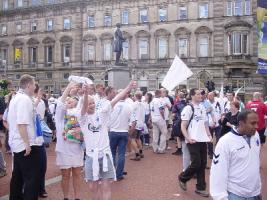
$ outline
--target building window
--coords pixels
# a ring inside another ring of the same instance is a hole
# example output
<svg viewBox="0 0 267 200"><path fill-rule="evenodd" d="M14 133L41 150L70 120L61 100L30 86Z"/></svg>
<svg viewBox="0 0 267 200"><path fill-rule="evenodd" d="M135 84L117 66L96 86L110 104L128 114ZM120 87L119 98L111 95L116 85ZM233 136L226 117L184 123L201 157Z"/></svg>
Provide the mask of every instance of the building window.
<svg viewBox="0 0 267 200"><path fill-rule="evenodd" d="M48 79L52 79L53 78L52 73L53 72L47 72L46 75L47 80Z"/></svg>
<svg viewBox="0 0 267 200"><path fill-rule="evenodd" d="M17 7L23 7L23 0L17 0Z"/></svg>
<svg viewBox="0 0 267 200"><path fill-rule="evenodd" d="M203 38L199 38L199 57L208 57L208 38L206 37L201 37Z"/></svg>
<svg viewBox="0 0 267 200"><path fill-rule="evenodd" d="M68 79L69 77L69 73L64 73L63 76L64 79Z"/></svg>
<svg viewBox="0 0 267 200"><path fill-rule="evenodd" d="M140 39L139 42L139 59L148 59L148 40L146 39Z"/></svg>
<svg viewBox="0 0 267 200"><path fill-rule="evenodd" d="M63 45L63 62L65 63L69 63L70 62L71 54L71 45L67 44L68 45Z"/></svg>
<svg viewBox="0 0 267 200"><path fill-rule="evenodd" d="M105 15L104 18L104 26L107 27L112 26L112 19L111 15Z"/></svg>
<svg viewBox="0 0 267 200"><path fill-rule="evenodd" d="M168 56L168 40L165 38L159 38L158 41L158 58L161 59L166 59Z"/></svg>
<svg viewBox="0 0 267 200"><path fill-rule="evenodd" d="M21 77L21 75L20 74L16 74L15 78L16 76L16 79L20 79Z"/></svg>
<svg viewBox="0 0 267 200"><path fill-rule="evenodd" d="M37 63L37 47L30 47L30 52L29 53L30 59L29 60L31 64L36 63Z"/></svg>
<svg viewBox="0 0 267 200"><path fill-rule="evenodd" d="M52 63L53 61L53 47L51 46L46 46L45 49L46 57L45 55L46 61L46 63Z"/></svg>
<svg viewBox="0 0 267 200"><path fill-rule="evenodd" d="M16 33L18 34L22 32L22 24L20 23L18 24L16 24Z"/></svg>
<svg viewBox="0 0 267 200"><path fill-rule="evenodd" d="M95 59L95 46L92 44L88 44L87 49L87 60L90 61L94 61Z"/></svg>
<svg viewBox="0 0 267 200"><path fill-rule="evenodd" d="M204 4L200 4L199 7L199 18L208 18L208 3L202 3Z"/></svg>
<svg viewBox="0 0 267 200"><path fill-rule="evenodd" d="M3 10L7 10L8 8L8 0L3 0Z"/></svg>
<svg viewBox="0 0 267 200"><path fill-rule="evenodd" d="M64 30L70 30L71 28L71 22L69 18L65 18L67 19L64 19L64 28L63 26Z"/></svg>
<svg viewBox="0 0 267 200"><path fill-rule="evenodd" d="M178 40L178 54L180 58L187 58L188 56L188 39L186 38L182 38Z"/></svg>
<svg viewBox="0 0 267 200"><path fill-rule="evenodd" d="M122 54L123 52L122 57L123 59L128 60L129 58L129 43L130 42L126 41L124 42L123 43L123 50Z"/></svg>
<svg viewBox="0 0 267 200"><path fill-rule="evenodd" d="M187 16L187 7L183 6L184 7L179 7L179 19L181 20L189 18Z"/></svg>
<svg viewBox="0 0 267 200"><path fill-rule="evenodd" d="M232 16L233 5L232 7L233 4L232 1L228 1L227 4L227 16Z"/></svg>
<svg viewBox="0 0 267 200"><path fill-rule="evenodd" d="M250 15L251 11L251 7L250 0L245 0L245 15Z"/></svg>
<svg viewBox="0 0 267 200"><path fill-rule="evenodd" d="M144 9L140 10L140 21L141 23L145 23L148 22L148 10L147 9Z"/></svg>
<svg viewBox="0 0 267 200"><path fill-rule="evenodd" d="M160 8L159 11L159 20L160 22L164 22L167 21L167 10L163 8Z"/></svg>
<svg viewBox="0 0 267 200"><path fill-rule="evenodd" d="M22 47L15 47L14 52L14 57L15 63L21 63L22 61L22 54L23 52Z"/></svg>
<svg viewBox="0 0 267 200"><path fill-rule="evenodd" d="M122 24L128 24L129 22L129 14L128 10L124 10L123 12L122 10Z"/></svg>
<svg viewBox="0 0 267 200"><path fill-rule="evenodd" d="M110 61L112 58L112 50L111 41L105 41L104 44L104 61Z"/></svg>
<svg viewBox="0 0 267 200"><path fill-rule="evenodd" d="M235 32L230 35L229 36L229 51L228 51L230 55L234 55L247 54L248 52L248 38L247 34L239 33L240 32Z"/></svg>
<svg viewBox="0 0 267 200"><path fill-rule="evenodd" d="M54 4L55 2L55 0L48 0L48 4Z"/></svg>
<svg viewBox="0 0 267 200"><path fill-rule="evenodd" d="M7 26L5 25L1 25L1 35L7 35Z"/></svg>
<svg viewBox="0 0 267 200"><path fill-rule="evenodd" d="M236 0L234 3L234 15L237 16L241 16L242 14L242 0Z"/></svg>
<svg viewBox="0 0 267 200"><path fill-rule="evenodd" d="M2 65L3 65L7 64L8 56L7 52L9 51L6 49L0 49L0 61L2 61Z"/></svg>
<svg viewBox="0 0 267 200"><path fill-rule="evenodd" d="M51 19L47 20L47 31L53 31L53 21L54 20Z"/></svg>
<svg viewBox="0 0 267 200"><path fill-rule="evenodd" d="M90 15L89 17L88 15L88 28L92 28L95 27L95 20L94 15Z"/></svg>
<svg viewBox="0 0 267 200"><path fill-rule="evenodd" d="M40 3L40 0L32 0L32 5L35 6L40 5L41 1Z"/></svg>
<svg viewBox="0 0 267 200"><path fill-rule="evenodd" d="M35 22L31 22L31 32L36 32L37 30L37 23Z"/></svg>

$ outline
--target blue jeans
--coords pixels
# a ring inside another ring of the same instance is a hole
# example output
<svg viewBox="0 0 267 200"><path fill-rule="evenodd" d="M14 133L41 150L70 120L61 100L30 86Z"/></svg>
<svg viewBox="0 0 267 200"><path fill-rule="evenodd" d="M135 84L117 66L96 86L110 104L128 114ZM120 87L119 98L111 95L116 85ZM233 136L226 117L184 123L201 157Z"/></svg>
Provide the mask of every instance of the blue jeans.
<svg viewBox="0 0 267 200"><path fill-rule="evenodd" d="M110 146L113 158L114 165L116 169L116 175L117 179L123 177L124 168L125 162L125 156L126 148L128 141L128 132L109 132L110 144ZM118 160L117 158L116 160L116 155L118 152ZM117 160L117 162L115 161Z"/></svg>
<svg viewBox="0 0 267 200"><path fill-rule="evenodd" d="M228 200L261 200L261 198L262 200L261 195L253 197L248 198L242 197L239 196L232 193L228 192Z"/></svg>

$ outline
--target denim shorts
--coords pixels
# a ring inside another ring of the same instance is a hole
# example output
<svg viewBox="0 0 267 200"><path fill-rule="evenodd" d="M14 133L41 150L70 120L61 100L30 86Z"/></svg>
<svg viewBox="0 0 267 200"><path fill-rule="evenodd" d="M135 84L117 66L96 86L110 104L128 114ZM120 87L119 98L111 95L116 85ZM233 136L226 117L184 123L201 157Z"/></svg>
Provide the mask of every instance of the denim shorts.
<svg viewBox="0 0 267 200"><path fill-rule="evenodd" d="M103 158L100 158L99 161L99 180L114 179L115 177L115 173L113 165L109 156L107 156L108 162L108 170L107 172L103 172ZM92 169L93 162L93 158L86 155L85 164L84 171L85 169L85 181L93 181L93 167Z"/></svg>
<svg viewBox="0 0 267 200"><path fill-rule="evenodd" d="M228 199L231 200L262 200L262 199L261 195L260 195L253 197L245 198L247 197L241 197L230 192L228 192Z"/></svg>

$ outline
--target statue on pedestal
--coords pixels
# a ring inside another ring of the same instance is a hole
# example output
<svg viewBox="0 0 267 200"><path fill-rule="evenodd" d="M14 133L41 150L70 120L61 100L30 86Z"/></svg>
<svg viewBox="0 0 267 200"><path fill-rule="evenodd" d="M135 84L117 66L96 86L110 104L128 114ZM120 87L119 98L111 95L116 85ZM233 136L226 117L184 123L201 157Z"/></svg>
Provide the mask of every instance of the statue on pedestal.
<svg viewBox="0 0 267 200"><path fill-rule="evenodd" d="M124 64L120 63L120 59L123 49L123 43L125 40L123 37L122 33L120 29L121 25L119 23L117 24L116 25L117 28L115 32L114 48L114 52L116 52L116 60L115 65L122 65Z"/></svg>

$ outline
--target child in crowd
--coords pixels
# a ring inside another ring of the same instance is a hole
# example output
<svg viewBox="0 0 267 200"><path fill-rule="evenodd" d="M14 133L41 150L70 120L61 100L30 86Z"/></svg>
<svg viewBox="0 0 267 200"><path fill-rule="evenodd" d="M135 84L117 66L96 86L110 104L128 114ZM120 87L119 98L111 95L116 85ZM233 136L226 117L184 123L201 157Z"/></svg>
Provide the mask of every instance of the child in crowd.
<svg viewBox="0 0 267 200"><path fill-rule="evenodd" d="M111 199L111 181L116 180L116 176L110 145L108 133L108 125L110 116L112 109L116 103L122 99L131 89L135 88L135 82L131 82L129 85L112 100L105 104L104 106L97 110L96 109L95 103L93 98L89 96L89 89L88 85L84 85L84 94L83 105L81 111L81 115L79 121L83 134L86 148L85 173L85 179L87 183L89 181L92 198L93 200L102 199L108 200Z"/></svg>

